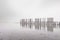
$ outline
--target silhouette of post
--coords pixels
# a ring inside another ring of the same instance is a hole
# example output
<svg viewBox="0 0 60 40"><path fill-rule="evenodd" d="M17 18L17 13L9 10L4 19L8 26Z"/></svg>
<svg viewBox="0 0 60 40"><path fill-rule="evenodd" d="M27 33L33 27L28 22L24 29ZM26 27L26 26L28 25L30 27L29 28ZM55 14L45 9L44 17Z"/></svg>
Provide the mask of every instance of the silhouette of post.
<svg viewBox="0 0 60 40"><path fill-rule="evenodd" d="M59 29L60 27L60 21L59 23Z"/></svg>
<svg viewBox="0 0 60 40"><path fill-rule="evenodd" d="M29 24L27 25L31 28L33 24L33 21L30 19L29 19L27 24Z"/></svg>
<svg viewBox="0 0 60 40"><path fill-rule="evenodd" d="M27 28L27 18L25 23L26 25Z"/></svg>
<svg viewBox="0 0 60 40"><path fill-rule="evenodd" d="M20 24L20 25L25 26L25 19L21 19Z"/></svg>
<svg viewBox="0 0 60 40"><path fill-rule="evenodd" d="M39 27L41 30L41 17L39 20Z"/></svg>
<svg viewBox="0 0 60 40"><path fill-rule="evenodd" d="M44 17L41 21L41 25L44 29L46 24L46 19Z"/></svg>

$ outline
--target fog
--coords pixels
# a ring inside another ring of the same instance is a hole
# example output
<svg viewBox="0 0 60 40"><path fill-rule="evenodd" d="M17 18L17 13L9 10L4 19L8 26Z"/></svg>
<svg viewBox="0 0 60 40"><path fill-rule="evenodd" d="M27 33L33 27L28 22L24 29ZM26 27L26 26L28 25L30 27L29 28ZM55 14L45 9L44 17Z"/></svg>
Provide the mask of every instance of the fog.
<svg viewBox="0 0 60 40"><path fill-rule="evenodd" d="M3 22L8 22L6 21L10 22L9 21L11 22L16 21L14 22L18 21L23 18L43 18L52 17L56 19L54 20L60 20L59 17L60 17L59 13L60 15L60 10L59 12L60 8L60 0L0 0L0 21Z"/></svg>
<svg viewBox="0 0 60 40"><path fill-rule="evenodd" d="M43 18L54 18L53 22L54 20L54 22L58 21L56 22L60 21L60 10L59 12L60 8L60 0L0 0L0 40L60 40L60 27L60 23L56 25L59 25L59 26L54 27L56 26L51 26L51 25L47 23L48 27L47 26L47 30L43 28L46 28L42 26L40 31L39 27L38 29L39 25L38 23L35 23L36 29L32 28L28 28L31 26L31 23L28 23L28 26L24 26L24 23L22 24L23 26L20 25L20 19L27 19L27 20L31 18L31 19L40 18L38 19ZM42 25L44 25L43 22Z"/></svg>

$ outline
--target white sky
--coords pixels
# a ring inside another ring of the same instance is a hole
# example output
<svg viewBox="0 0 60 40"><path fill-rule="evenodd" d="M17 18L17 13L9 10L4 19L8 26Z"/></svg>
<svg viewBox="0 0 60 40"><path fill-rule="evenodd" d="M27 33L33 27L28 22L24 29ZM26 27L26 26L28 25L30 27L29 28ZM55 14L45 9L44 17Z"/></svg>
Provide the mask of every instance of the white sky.
<svg viewBox="0 0 60 40"><path fill-rule="evenodd" d="M1 0L1 10L2 8L0 15L0 20L3 19L4 20L5 19L6 20L8 19L11 20L9 19L18 20L21 18L41 18L54 17L56 21L57 20L60 20L60 0Z"/></svg>

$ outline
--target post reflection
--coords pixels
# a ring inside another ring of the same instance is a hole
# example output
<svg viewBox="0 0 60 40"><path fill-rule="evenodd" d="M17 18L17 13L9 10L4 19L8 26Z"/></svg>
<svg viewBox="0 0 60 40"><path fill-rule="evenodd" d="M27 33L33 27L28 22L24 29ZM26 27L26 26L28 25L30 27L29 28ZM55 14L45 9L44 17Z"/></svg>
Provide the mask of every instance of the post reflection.
<svg viewBox="0 0 60 40"><path fill-rule="evenodd" d="M20 24L23 28L25 26L31 28L33 27L38 30L41 30L41 28L45 28L43 29L47 28L47 31L53 32L55 30L53 29L57 27L57 25L59 26L60 29L60 23L59 21L58 24L57 23L57 22L55 22L53 18L47 18L47 22L45 18L41 19L42 18L38 19L40 18L35 18L35 21L34 21L31 19L21 19Z"/></svg>

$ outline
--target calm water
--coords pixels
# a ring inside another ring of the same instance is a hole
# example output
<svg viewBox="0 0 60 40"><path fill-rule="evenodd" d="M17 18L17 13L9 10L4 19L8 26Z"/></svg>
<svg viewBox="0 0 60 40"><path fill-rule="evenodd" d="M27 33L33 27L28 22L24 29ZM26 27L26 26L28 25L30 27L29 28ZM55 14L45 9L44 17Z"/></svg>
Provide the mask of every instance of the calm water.
<svg viewBox="0 0 60 40"><path fill-rule="evenodd" d="M37 26L36 29L33 25L32 27L26 26L21 26L20 23L0 23L0 40L60 40L60 30L59 26L57 26L53 28L49 29L48 27L48 29L45 27L38 28Z"/></svg>

